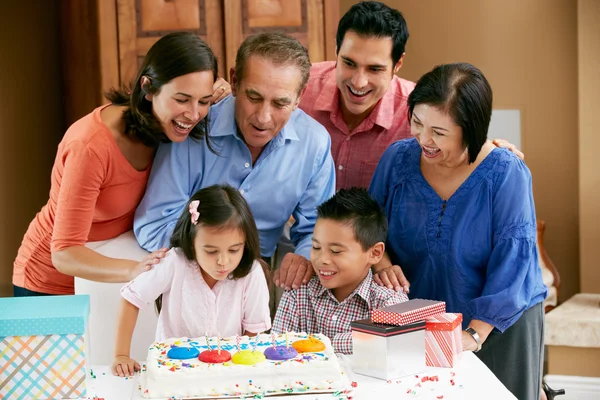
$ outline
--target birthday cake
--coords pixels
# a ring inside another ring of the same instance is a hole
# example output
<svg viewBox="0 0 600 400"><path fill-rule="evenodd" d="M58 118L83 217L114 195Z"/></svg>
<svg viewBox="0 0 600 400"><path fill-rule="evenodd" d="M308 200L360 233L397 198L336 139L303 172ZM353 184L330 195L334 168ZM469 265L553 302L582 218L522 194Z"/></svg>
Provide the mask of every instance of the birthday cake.
<svg viewBox="0 0 600 400"><path fill-rule="evenodd" d="M289 333L280 335L268 334L261 334L256 337L238 336L226 338L175 338L160 342L153 343L149 350L147 362L140 378L140 385L143 397L148 398L208 398L298 393L333 392L346 390L350 386L349 381L342 369L328 338L319 334Z"/></svg>

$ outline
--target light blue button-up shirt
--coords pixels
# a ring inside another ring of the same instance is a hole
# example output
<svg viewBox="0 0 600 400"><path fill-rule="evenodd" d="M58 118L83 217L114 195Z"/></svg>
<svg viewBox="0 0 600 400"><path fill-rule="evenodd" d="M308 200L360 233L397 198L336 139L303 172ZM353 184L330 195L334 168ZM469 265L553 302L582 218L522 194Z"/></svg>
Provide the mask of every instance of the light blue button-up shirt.
<svg viewBox="0 0 600 400"><path fill-rule="evenodd" d="M313 231L317 216L316 207L333 195L335 191L335 169L330 150L330 137L325 128L301 110L295 110L282 130L266 146L254 165L249 149L237 132L234 114L235 97L231 96L211 107L209 114L211 144L218 154L211 153L205 141L197 141L190 138L181 143L161 144L157 151L145 195L137 209L134 222L134 231L140 245L150 252L168 245L176 222L190 198L197 190L215 184L230 184L242 193L249 205L256 221L260 239L261 256L272 257L285 225L291 214L295 220L290 232L290 238L296 246L296 253L309 258Z"/></svg>

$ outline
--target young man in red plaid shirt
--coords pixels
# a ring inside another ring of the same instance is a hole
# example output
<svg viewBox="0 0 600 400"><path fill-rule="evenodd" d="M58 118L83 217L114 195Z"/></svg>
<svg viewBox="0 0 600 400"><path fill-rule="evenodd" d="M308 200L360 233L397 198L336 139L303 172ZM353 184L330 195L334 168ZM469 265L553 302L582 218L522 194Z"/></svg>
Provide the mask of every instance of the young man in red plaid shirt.
<svg viewBox="0 0 600 400"><path fill-rule="evenodd" d="M370 317L370 310L408 301L407 295L402 291L398 292L378 285L372 279L371 266L379 262L385 251L385 242L387 234L387 220L383 211L364 188L341 189L330 199L318 207L318 216L312 240L311 262L316 275L308 283L294 290L285 292L280 301L273 325L273 331L279 333L288 331L324 334L330 338L336 352L352 354L351 321Z"/></svg>

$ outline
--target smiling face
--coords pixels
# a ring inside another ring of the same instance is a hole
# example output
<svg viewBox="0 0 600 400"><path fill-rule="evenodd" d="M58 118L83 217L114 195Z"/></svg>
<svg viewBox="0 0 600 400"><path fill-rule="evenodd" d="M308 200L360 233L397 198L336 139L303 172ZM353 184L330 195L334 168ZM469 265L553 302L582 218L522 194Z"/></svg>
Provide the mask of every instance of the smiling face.
<svg viewBox="0 0 600 400"><path fill-rule="evenodd" d="M241 229L219 229L200 226L197 230L194 245L196 256L196 261L200 266L203 278L211 288L219 281L226 279L238 266L242 258L244 251L245 236Z"/></svg>
<svg viewBox="0 0 600 400"><path fill-rule="evenodd" d="M200 71L176 77L162 86L158 93L146 95L146 99L152 102L152 108L154 115L160 123L166 136L173 142L181 142L185 140L194 126L207 116L209 109L214 79L212 71ZM143 86L148 78L142 77L142 86Z"/></svg>
<svg viewBox="0 0 600 400"><path fill-rule="evenodd" d="M429 164L447 166L454 166L462 164L468 161L468 154L467 149L463 147L463 139L462 130L447 113L441 110L437 107L426 104L417 104L414 108L411 120L411 134L416 137L422 148L422 159Z"/></svg>
<svg viewBox="0 0 600 400"><path fill-rule="evenodd" d="M402 66L403 56L394 67L392 59L392 50L393 42L391 37L382 38L374 37L362 37L352 31L348 31L345 35L337 55L336 68L336 80L340 95L341 108L345 121L356 119L363 120L374 108L387 91L394 73Z"/></svg>
<svg viewBox="0 0 600 400"><path fill-rule="evenodd" d="M354 229L348 224L325 218L319 218L316 223L312 239L311 262L316 274L319 278L322 285L331 290L338 301L342 301L356 289L368 274L369 268L380 260L385 246L380 242L365 251L355 237Z"/></svg>
<svg viewBox="0 0 600 400"><path fill-rule="evenodd" d="M281 131L298 105L300 99L299 92L302 77L300 69L294 65L277 65L264 58L256 56L250 56L247 61L243 77L237 77L233 72L232 77L232 93L236 96L235 111L236 124L249 148L261 149Z"/></svg>

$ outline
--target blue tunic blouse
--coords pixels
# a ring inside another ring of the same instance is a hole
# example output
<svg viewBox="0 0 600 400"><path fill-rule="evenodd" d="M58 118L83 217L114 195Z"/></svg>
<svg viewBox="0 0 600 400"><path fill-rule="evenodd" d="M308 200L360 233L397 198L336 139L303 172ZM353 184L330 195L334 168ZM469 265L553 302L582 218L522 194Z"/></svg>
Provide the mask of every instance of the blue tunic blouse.
<svg viewBox="0 0 600 400"><path fill-rule="evenodd" d="M463 327L467 326L472 318L488 322L502 332L516 322L524 311L546 299L547 287L543 284L536 243L536 220L530 172L524 163L508 150L496 148L478 165L474 171L449 199L442 199L425 180L420 168L421 148L416 139L407 139L392 144L382 156L371 182L370 193L387 213L389 225L387 251L393 263L400 266L411 284L410 297L445 301L449 312L463 312Z"/></svg>

